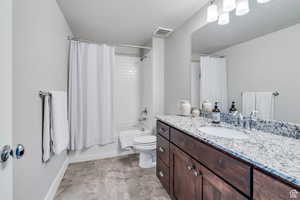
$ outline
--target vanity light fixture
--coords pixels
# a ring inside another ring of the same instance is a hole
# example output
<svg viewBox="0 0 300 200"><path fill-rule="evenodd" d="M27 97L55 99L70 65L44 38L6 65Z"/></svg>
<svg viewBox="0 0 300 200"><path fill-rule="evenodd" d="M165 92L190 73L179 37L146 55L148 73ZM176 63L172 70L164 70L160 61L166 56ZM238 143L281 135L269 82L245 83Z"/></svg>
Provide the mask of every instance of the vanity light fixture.
<svg viewBox="0 0 300 200"><path fill-rule="evenodd" d="M210 5L207 9L207 22L213 22L218 20L218 8L216 4L215 4L213 0L212 2L211 0Z"/></svg>
<svg viewBox="0 0 300 200"><path fill-rule="evenodd" d="M262 4L270 2L272 0L257 0L257 2Z"/></svg>
<svg viewBox="0 0 300 200"><path fill-rule="evenodd" d="M224 12L219 16L218 23L220 25L224 25L229 24L230 20L230 17L229 12Z"/></svg>
<svg viewBox="0 0 300 200"><path fill-rule="evenodd" d="M246 14L250 11L249 6L249 1L247 0L237 0L236 13L237 16L241 16Z"/></svg>
<svg viewBox="0 0 300 200"><path fill-rule="evenodd" d="M216 3L216 0L211 0L209 5L207 9L207 22L209 23L214 22L218 20L218 24L221 25L225 25L229 23L230 21L230 11L234 10L235 8L235 12L236 16L241 16L245 15L250 12L249 0L222 0L222 8L220 12L221 13L219 16L219 12L218 7ZM269 2L273 0L257 0L258 3L263 4Z"/></svg>
<svg viewBox="0 0 300 200"><path fill-rule="evenodd" d="M236 7L236 0L223 0L223 11L225 12L229 12L235 9Z"/></svg>

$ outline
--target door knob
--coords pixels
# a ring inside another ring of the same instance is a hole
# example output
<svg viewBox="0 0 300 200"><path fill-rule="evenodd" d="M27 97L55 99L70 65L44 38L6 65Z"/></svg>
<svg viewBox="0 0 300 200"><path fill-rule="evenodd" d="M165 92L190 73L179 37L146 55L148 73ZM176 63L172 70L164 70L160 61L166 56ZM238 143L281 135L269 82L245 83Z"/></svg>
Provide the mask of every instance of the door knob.
<svg viewBox="0 0 300 200"><path fill-rule="evenodd" d="M0 153L0 162L6 162L9 158L9 156L16 157L17 159L21 159L19 158L23 157L24 153L25 153L25 149L23 145L19 144L18 144L15 149L16 150L11 149L10 145L5 145L5 146L1 148Z"/></svg>
<svg viewBox="0 0 300 200"><path fill-rule="evenodd" d="M12 151L10 145L4 145L6 146L2 147L1 152L1 156L0 161L2 162L6 162L9 158L9 157L12 153Z"/></svg>
<svg viewBox="0 0 300 200"><path fill-rule="evenodd" d="M18 144L16 148L14 154L15 152L15 156L18 160L19 158L20 160L21 156L22 158L25 152L25 149L23 145L19 144Z"/></svg>

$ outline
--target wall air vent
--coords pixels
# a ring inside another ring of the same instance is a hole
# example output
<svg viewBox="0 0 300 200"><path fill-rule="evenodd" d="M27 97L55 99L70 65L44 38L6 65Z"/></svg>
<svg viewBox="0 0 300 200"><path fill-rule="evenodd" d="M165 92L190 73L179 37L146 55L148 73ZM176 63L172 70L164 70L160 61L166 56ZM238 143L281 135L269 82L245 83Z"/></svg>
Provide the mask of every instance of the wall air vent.
<svg viewBox="0 0 300 200"><path fill-rule="evenodd" d="M169 36L173 31L173 29L172 29L167 28L159 27L154 31L153 35L157 37L165 38Z"/></svg>

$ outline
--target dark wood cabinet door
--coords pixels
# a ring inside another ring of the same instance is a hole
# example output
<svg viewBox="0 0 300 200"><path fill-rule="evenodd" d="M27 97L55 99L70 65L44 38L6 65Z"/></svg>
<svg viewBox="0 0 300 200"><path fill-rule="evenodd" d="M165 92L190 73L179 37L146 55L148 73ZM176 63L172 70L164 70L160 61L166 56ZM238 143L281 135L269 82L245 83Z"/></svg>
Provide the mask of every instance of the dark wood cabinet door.
<svg viewBox="0 0 300 200"><path fill-rule="evenodd" d="M182 151L175 146L170 144L170 193L173 200L202 200L202 190L201 192L202 184L202 178L200 175L200 173L195 170L195 161L190 157Z"/></svg>
<svg viewBox="0 0 300 200"><path fill-rule="evenodd" d="M201 166L200 169L202 173L202 182L203 186L202 190L203 194L203 200L246 200L247 198L245 197L232 187L225 182L203 166Z"/></svg>
<svg viewBox="0 0 300 200"><path fill-rule="evenodd" d="M253 199L256 200L289 200L287 199L294 200L300 200L300 189L298 188L294 188L282 182L278 181L271 177L259 171L254 169L253 172Z"/></svg>

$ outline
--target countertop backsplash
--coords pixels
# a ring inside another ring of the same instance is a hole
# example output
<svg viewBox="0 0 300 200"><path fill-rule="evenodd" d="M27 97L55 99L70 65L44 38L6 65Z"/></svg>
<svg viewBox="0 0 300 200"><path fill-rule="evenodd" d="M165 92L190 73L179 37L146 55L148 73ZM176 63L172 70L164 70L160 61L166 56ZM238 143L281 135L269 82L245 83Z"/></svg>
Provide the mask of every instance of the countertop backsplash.
<svg viewBox="0 0 300 200"><path fill-rule="evenodd" d="M269 120L265 120L257 119L253 124L253 128L260 131L267 132L282 136L290 137L296 139L300 139L300 124L295 124L287 122L281 121ZM233 121L232 117L233 116L227 113L221 113L221 121L227 123L229 123ZM248 118L244 119L247 120L251 120Z"/></svg>

